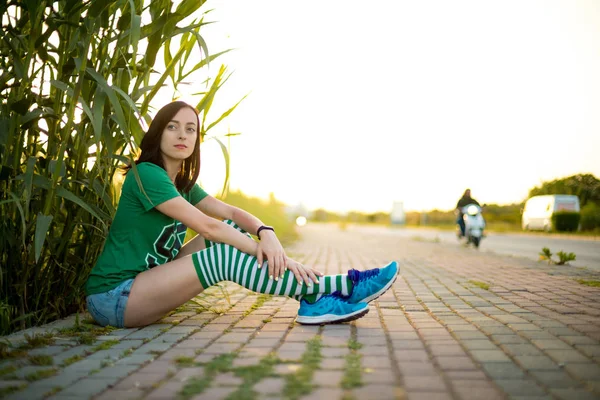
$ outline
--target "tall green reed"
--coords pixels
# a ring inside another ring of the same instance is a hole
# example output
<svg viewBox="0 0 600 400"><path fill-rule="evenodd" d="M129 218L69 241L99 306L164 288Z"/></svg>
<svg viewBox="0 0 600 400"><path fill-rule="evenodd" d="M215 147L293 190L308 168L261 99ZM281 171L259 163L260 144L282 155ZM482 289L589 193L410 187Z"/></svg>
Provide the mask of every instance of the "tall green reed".
<svg viewBox="0 0 600 400"><path fill-rule="evenodd" d="M207 117L216 94L230 75L222 64L213 77L208 77L206 66L225 52L210 54L200 31L208 24L202 0L109 0L13 0L0 6L0 196L0 335L61 317L81 308L82 286L101 249L116 207L117 194L113 185L120 166L131 161L150 119L151 103L168 83L176 92L179 85L200 82L197 108L201 114L201 137L236 108L236 104L212 122ZM198 80L198 73L207 78ZM222 146L227 161L227 149Z"/></svg>

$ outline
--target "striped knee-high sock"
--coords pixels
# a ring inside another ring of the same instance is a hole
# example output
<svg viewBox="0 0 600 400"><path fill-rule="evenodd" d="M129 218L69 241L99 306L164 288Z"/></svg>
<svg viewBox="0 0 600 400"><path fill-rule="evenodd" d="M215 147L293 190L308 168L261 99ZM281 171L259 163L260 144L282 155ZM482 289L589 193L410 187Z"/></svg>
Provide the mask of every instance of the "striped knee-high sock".
<svg viewBox="0 0 600 400"><path fill-rule="evenodd" d="M192 257L197 274L203 287L207 288L221 281L233 281L253 291L266 294L291 296L299 300L303 298L310 302L315 302L321 295L340 291L342 295L350 295L352 284L347 275L331 275L320 277L318 284L309 285L297 281L293 273L287 270L279 280L269 279L267 262L259 269L257 258L242 252L234 247L227 244L207 242L207 249L194 253ZM231 221L224 221L237 229L244 232Z"/></svg>

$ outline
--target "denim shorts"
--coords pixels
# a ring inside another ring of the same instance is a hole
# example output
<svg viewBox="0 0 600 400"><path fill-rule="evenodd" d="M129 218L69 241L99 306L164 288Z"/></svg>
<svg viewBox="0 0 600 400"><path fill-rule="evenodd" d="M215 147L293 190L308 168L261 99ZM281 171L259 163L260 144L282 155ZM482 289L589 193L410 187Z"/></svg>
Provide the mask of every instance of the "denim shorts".
<svg viewBox="0 0 600 400"><path fill-rule="evenodd" d="M134 279L130 279L123 282L113 289L107 292L90 295L86 297L87 309L96 322L102 326L110 325L119 328L124 328L124 315L130 292Z"/></svg>

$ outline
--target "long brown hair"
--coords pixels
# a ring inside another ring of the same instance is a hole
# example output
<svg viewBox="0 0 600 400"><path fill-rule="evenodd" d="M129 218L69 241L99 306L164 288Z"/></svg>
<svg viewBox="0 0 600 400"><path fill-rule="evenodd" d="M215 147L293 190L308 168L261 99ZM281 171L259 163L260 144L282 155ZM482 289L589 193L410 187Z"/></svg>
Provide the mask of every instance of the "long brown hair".
<svg viewBox="0 0 600 400"><path fill-rule="evenodd" d="M152 121L140 144L141 154L135 162L136 165L142 162L150 162L165 169L160 148L160 145L163 133L167 125L182 108L187 107L193 110L196 115L198 133L193 152L190 157L184 160L182 167L175 180L175 186L180 191L189 192L196 182L198 178L200 170L200 126L197 109L182 101L175 101L166 105L160 109ZM125 174L133 167L129 165L125 167Z"/></svg>

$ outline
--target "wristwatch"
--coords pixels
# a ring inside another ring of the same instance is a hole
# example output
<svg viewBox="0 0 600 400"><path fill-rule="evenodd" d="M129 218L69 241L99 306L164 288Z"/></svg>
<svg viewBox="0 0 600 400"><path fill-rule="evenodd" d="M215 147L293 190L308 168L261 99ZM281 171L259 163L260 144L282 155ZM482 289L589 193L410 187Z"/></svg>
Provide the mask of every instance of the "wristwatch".
<svg viewBox="0 0 600 400"><path fill-rule="evenodd" d="M269 226L267 226L263 225L258 228L256 236L257 236L259 240L261 239L260 236L260 232L263 230L269 230L275 232L273 227Z"/></svg>

